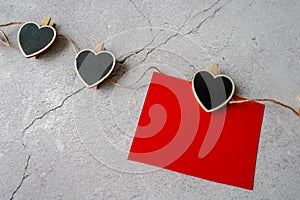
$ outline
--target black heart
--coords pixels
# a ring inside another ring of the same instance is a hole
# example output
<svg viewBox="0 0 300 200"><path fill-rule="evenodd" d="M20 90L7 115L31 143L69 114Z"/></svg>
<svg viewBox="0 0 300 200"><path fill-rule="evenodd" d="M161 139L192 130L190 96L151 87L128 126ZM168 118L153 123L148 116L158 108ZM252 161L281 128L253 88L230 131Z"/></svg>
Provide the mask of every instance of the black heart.
<svg viewBox="0 0 300 200"><path fill-rule="evenodd" d="M33 22L29 22L22 25L22 26L19 31L18 35L18 39L19 45L21 51L25 57L32 57L39 54L51 46L51 45L54 41L56 36L56 32L54 28L50 26L43 26L41 27L37 24Z"/></svg>
<svg viewBox="0 0 300 200"><path fill-rule="evenodd" d="M75 59L75 64L76 70L79 76L83 82L88 87L92 87L96 86L100 83L107 77L108 77L113 70L113 69L115 65L115 58L113 54L107 51L102 51L96 54L94 51L86 49L78 53Z"/></svg>
<svg viewBox="0 0 300 200"><path fill-rule="evenodd" d="M207 71L198 71L194 76L192 82L193 91L195 96L199 103L205 111L210 112L214 111L222 107L232 98L234 91L234 84L232 80L228 76L222 75L215 76L211 73Z"/></svg>

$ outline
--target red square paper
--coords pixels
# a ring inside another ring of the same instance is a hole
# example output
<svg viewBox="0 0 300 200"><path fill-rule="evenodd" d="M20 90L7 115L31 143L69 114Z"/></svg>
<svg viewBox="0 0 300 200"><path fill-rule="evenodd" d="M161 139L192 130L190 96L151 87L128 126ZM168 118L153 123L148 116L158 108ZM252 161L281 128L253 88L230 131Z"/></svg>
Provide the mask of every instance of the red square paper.
<svg viewBox="0 0 300 200"><path fill-rule="evenodd" d="M192 91L191 83L187 81L159 73L153 73L152 78L144 104L128 158L130 160L136 161L156 166L185 174L247 189L253 189L253 184L257 152L264 109L264 105L254 102L235 104L230 105L220 110L210 113L205 112L197 102Z"/></svg>

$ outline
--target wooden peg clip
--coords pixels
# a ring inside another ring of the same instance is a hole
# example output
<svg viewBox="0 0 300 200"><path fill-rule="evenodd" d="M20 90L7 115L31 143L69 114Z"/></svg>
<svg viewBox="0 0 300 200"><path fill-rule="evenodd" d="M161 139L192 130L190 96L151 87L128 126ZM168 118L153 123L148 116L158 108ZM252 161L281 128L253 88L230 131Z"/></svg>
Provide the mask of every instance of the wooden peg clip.
<svg viewBox="0 0 300 200"><path fill-rule="evenodd" d="M42 26L48 26L46 25L50 26L54 26L54 24L55 23L51 22L51 18L49 16L45 16L42 20L41 24L39 25Z"/></svg>
<svg viewBox="0 0 300 200"><path fill-rule="evenodd" d="M209 71L215 75L215 76L219 74L218 67L219 69L219 64L213 64L209 69Z"/></svg>
<svg viewBox="0 0 300 200"><path fill-rule="evenodd" d="M96 45L95 52L97 53L104 50L104 43L101 41L97 42Z"/></svg>

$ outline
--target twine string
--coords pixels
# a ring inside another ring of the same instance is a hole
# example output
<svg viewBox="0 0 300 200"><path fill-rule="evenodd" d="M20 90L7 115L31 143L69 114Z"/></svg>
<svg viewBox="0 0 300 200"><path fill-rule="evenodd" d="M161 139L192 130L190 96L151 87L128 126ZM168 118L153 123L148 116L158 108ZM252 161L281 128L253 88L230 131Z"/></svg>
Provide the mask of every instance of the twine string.
<svg viewBox="0 0 300 200"><path fill-rule="evenodd" d="M286 108L290 110L299 117L300 117L300 108L298 112L297 111L297 110L283 103L273 99L263 98L256 98L258 99L253 99L237 100L233 100L229 101L229 104L234 104L250 102L270 102L275 104Z"/></svg>
<svg viewBox="0 0 300 200"><path fill-rule="evenodd" d="M290 106L287 105L283 103L273 99L263 98L259 98L255 99L235 100L233 100L229 101L229 104L234 104L252 102L270 102L283 107L290 110L299 117L300 117L300 108L299 111L298 111ZM148 68L147 68L143 73L137 80L130 84L120 84L111 80L111 78L108 79L113 85L124 88L130 88L137 84L146 74L146 73L152 69L156 70L160 73L162 73L157 67L153 66L152 66ZM67 40L70 43L75 54L77 54L79 51L78 45L69 37L61 34L58 34L58 36L63 38ZM0 36L0 43L1 43L7 46L10 46L10 42L8 37L6 33L4 31L0 30L0 31L2 38ZM15 21L17 22L11 22L4 24L0 24L0 27L4 27L7 26L24 24L26 22L21 22ZM299 101L300 99L300 94L298 97Z"/></svg>
<svg viewBox="0 0 300 200"><path fill-rule="evenodd" d="M10 42L7 36L4 31L0 30L0 32L3 38L0 37L0 42L5 45L8 46L10 46Z"/></svg>
<svg viewBox="0 0 300 200"><path fill-rule="evenodd" d="M299 117L300 117L300 108L298 112L294 108L283 103L273 99L263 98L257 98L255 99L235 100L232 100L227 103L232 104L234 104L252 102L270 102L288 109L290 110ZM115 82L110 79L109 80L113 85L124 88L130 88L138 83L146 74L146 73L152 69L154 69L160 73L162 73L157 67L153 66L152 66L148 68L147 68L144 72L137 80L130 84L126 85ZM299 101L300 99L300 94L298 97Z"/></svg>
<svg viewBox="0 0 300 200"><path fill-rule="evenodd" d="M4 24L0 24L0 27L11 26L12 25L23 24L26 22L11 22Z"/></svg>
<svg viewBox="0 0 300 200"><path fill-rule="evenodd" d="M4 31L0 30L0 32L3 38L0 37L0 43L1 43L7 46L11 46L9 39L7 35ZM9 22L11 23L1 24L0 23L0 27L11 26L11 25L24 24L24 22Z"/></svg>
<svg viewBox="0 0 300 200"><path fill-rule="evenodd" d="M57 36L61 37L67 40L71 45L75 54L77 54L79 51L78 45L75 43L77 42L75 42L69 37L65 35L59 34Z"/></svg>

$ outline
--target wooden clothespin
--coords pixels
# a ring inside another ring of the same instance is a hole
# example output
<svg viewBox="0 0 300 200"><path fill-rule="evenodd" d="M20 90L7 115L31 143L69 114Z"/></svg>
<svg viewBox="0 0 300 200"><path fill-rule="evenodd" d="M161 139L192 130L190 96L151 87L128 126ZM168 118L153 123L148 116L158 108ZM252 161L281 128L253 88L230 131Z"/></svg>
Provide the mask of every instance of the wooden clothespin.
<svg viewBox="0 0 300 200"><path fill-rule="evenodd" d="M47 26L52 26L53 28L54 24L55 23L51 22L51 18L49 16L45 16L42 20L41 25L40 23L41 28L42 26L46 26L49 25Z"/></svg>
<svg viewBox="0 0 300 200"><path fill-rule="evenodd" d="M104 50L104 43L101 41L97 42L96 45L95 52L97 53Z"/></svg>
<svg viewBox="0 0 300 200"><path fill-rule="evenodd" d="M215 75L215 76L219 74L218 67L219 69L219 64L213 64L210 68L209 66L209 71Z"/></svg>

